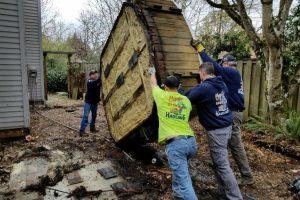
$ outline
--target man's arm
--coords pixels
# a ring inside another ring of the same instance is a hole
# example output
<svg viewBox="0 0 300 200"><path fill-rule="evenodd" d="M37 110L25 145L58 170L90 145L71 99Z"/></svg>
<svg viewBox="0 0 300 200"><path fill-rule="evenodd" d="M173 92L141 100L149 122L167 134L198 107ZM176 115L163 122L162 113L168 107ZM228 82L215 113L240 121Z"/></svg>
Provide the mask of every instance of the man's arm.
<svg viewBox="0 0 300 200"><path fill-rule="evenodd" d="M203 51L204 52L200 53L199 54L203 62L209 62L213 64L214 68L214 74L217 76L222 76L223 67L217 62L210 57L207 52Z"/></svg>
<svg viewBox="0 0 300 200"><path fill-rule="evenodd" d="M205 48L201 43L199 40L192 40L191 43L192 46L196 49L200 56L203 62L209 62L213 64L215 73L216 76L220 76L222 75L223 67L219 65L219 63L217 62L209 56L205 50Z"/></svg>
<svg viewBox="0 0 300 200"><path fill-rule="evenodd" d="M190 100L192 104L194 104L202 102L203 98L202 90L203 92L203 90L199 84L198 86L197 86L193 88L188 91L184 91L184 89L182 88L180 88L179 93L185 96Z"/></svg>
<svg viewBox="0 0 300 200"><path fill-rule="evenodd" d="M88 80L88 85L93 86L95 86L99 83L101 83L101 78L99 75L98 79L94 80Z"/></svg>
<svg viewBox="0 0 300 200"><path fill-rule="evenodd" d="M154 66L153 66L151 67L150 67L148 71L150 75L150 84L153 89L155 87L158 86L157 83L156 74L156 70Z"/></svg>

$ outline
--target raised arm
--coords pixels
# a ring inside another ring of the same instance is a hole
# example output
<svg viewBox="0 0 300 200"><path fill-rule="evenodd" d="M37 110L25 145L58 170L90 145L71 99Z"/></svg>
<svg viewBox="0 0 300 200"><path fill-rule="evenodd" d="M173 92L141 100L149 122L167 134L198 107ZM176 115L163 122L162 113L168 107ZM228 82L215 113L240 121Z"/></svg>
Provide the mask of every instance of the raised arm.
<svg viewBox="0 0 300 200"><path fill-rule="evenodd" d="M223 67L219 65L219 63L215 61L215 60L211 58L205 50L205 48L201 43L199 40L192 40L191 43L192 46L196 49L200 56L203 62L208 62L212 63L214 67L216 77L217 76L222 76Z"/></svg>
<svg viewBox="0 0 300 200"><path fill-rule="evenodd" d="M155 87L158 86L157 83L156 75L154 74L156 74L156 70L154 66L153 66L151 67L150 67L148 71L150 75L150 84L153 89Z"/></svg>

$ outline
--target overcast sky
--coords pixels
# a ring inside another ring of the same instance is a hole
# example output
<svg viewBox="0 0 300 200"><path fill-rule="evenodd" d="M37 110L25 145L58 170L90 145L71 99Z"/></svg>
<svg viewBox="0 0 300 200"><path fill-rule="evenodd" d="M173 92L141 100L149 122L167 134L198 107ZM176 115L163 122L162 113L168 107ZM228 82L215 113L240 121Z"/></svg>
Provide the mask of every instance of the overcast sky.
<svg viewBox="0 0 300 200"><path fill-rule="evenodd" d="M87 2L87 0L53 0L53 4L54 8L58 9L62 18L67 23L71 23L76 24L79 17L80 11L86 6Z"/></svg>

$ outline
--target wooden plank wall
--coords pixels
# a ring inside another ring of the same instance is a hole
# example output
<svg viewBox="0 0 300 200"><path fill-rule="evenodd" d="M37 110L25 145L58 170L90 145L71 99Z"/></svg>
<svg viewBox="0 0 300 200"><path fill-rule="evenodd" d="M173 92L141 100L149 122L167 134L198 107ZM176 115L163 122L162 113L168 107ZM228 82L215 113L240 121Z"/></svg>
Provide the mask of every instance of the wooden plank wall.
<svg viewBox="0 0 300 200"><path fill-rule="evenodd" d="M255 115L265 117L268 112L268 107L266 98L265 87L266 82L265 81L265 73L262 69L257 63L256 61L250 60L248 61L239 61L237 67L240 72L242 76L244 85L245 103L245 107L246 109L244 113L244 120L247 120L251 116ZM299 85L296 89L296 94L289 99L289 107L298 112L300 112L300 89Z"/></svg>

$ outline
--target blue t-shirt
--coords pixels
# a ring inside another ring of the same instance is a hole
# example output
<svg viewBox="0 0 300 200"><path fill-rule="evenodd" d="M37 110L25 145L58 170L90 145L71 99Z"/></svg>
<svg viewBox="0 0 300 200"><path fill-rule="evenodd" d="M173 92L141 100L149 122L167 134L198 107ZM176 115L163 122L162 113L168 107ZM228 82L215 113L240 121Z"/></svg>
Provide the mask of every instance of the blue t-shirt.
<svg viewBox="0 0 300 200"><path fill-rule="evenodd" d="M232 125L233 118L230 110L228 107L228 90L224 82L220 76L216 77L207 79L202 83L193 88L186 92L181 89L180 93L188 97L193 105L196 105L198 114L199 120L203 127L208 131L227 127Z"/></svg>
<svg viewBox="0 0 300 200"><path fill-rule="evenodd" d="M200 54L201 59L205 62L210 62L213 64L216 76L221 76L227 87L229 96L228 99L228 105L230 110L233 111L241 111L245 110L244 102L244 98L243 83L241 76L238 70L230 67L223 67L221 66L215 61L205 52L204 52Z"/></svg>

